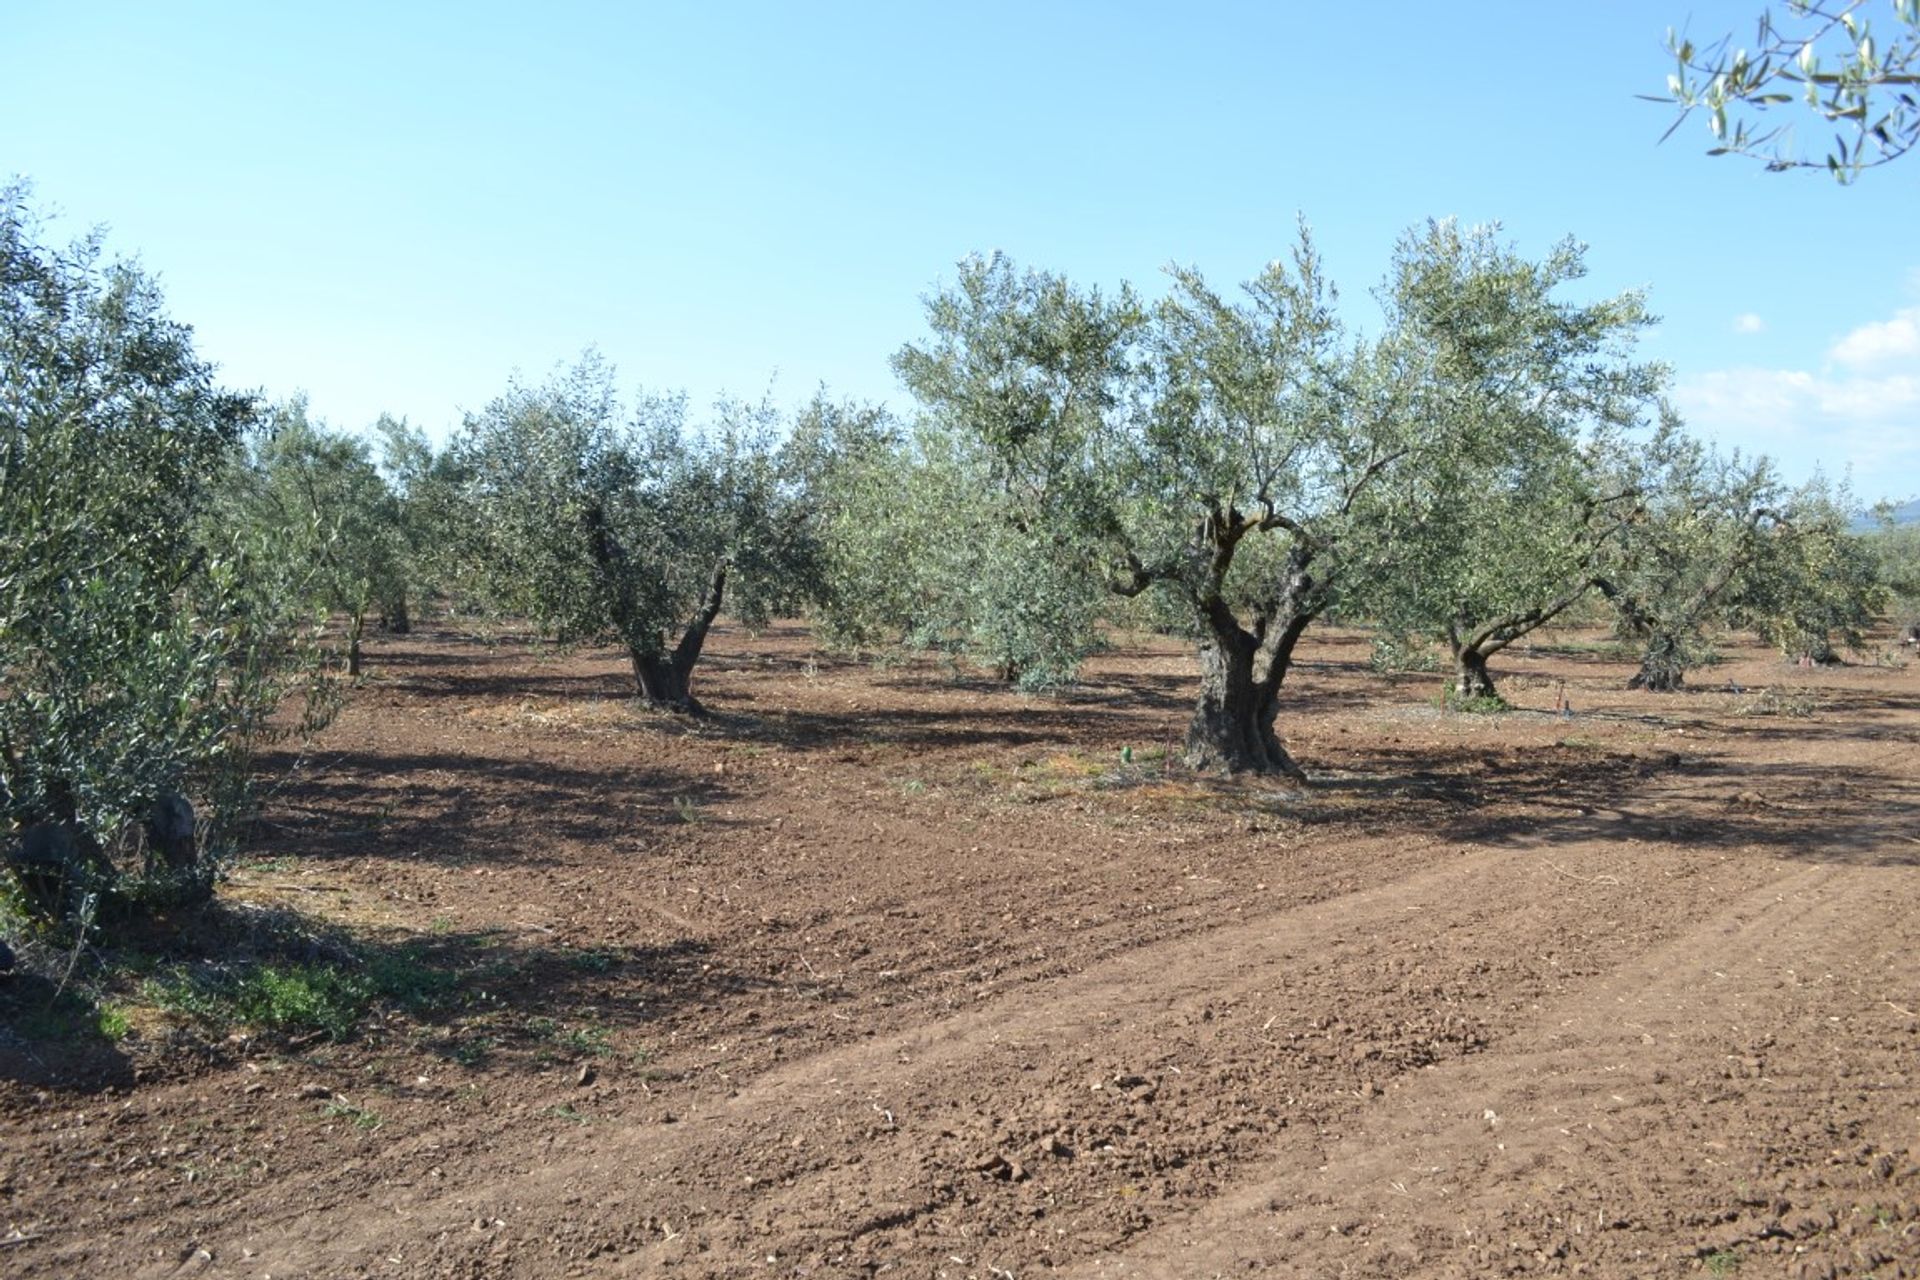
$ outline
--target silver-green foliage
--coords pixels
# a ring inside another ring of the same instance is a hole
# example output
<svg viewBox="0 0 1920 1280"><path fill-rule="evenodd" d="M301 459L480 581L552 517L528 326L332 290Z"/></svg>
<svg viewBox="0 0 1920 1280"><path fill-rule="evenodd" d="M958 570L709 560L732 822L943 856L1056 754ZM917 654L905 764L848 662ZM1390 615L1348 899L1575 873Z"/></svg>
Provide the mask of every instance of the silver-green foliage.
<svg viewBox="0 0 1920 1280"><path fill-rule="evenodd" d="M893 647L943 653L981 666L1031 691L1069 683L1095 641L1095 622L1106 595L1083 548L1061 538L1072 531L1015 516L1015 499L997 484L978 444L928 418L906 433L888 421L882 435L854 439L841 427L841 449L818 474L810 497L820 519L826 593L818 614L822 636L838 647L884 651Z"/></svg>
<svg viewBox="0 0 1920 1280"><path fill-rule="evenodd" d="M1395 410L1391 345L1345 344L1317 256L1305 236L1292 260L1272 264L1233 298L1215 292L1196 271L1175 270L1170 298L1150 309L1127 288L1110 297L1045 273L1019 273L1000 257L965 261L957 285L928 300L929 338L901 350L895 366L992 499L977 507L1004 536L994 546L1066 584L1089 582L1126 597L1153 590L1199 641L1203 670L1201 697L1189 735L1189 760L1225 768L1294 769L1273 733L1274 699L1301 629L1327 607L1357 506L1372 483L1410 452L1405 436L1416 420ZM1074 584L1065 616L1091 624L1094 590Z"/></svg>
<svg viewBox="0 0 1920 1280"><path fill-rule="evenodd" d="M250 755L283 691L293 656L286 603L253 572L261 549L247 533L208 518L214 478L232 453L253 409L249 400L222 392L192 347L190 330L166 316L158 288L132 265L106 260L97 235L63 250L43 245L23 188L0 191L0 840L10 845L30 827L55 823L78 852L69 872L78 895L202 894L246 804ZM145 819L172 796L188 798L198 811L200 850L192 865L132 866Z"/></svg>
<svg viewBox="0 0 1920 1280"><path fill-rule="evenodd" d="M1633 519L1603 557L1596 584L1615 610L1620 631L1642 647L1641 665L1631 684L1658 691L1679 688L1687 671L1708 659L1712 634L1729 620L1729 606L1747 586L1757 566L1774 556L1776 543L1796 533L1784 520L1784 490L1768 460L1722 456L1699 442L1675 438L1648 475Z"/></svg>
<svg viewBox="0 0 1920 1280"><path fill-rule="evenodd" d="M400 500L375 465L368 441L331 430L310 418L303 396L275 406L230 474L227 500L234 515L280 551L286 592L347 616L349 673L359 675L362 634L370 609L391 613L405 598L410 570L410 553Z"/></svg>
<svg viewBox="0 0 1920 1280"><path fill-rule="evenodd" d="M458 477L463 549L494 605L524 616L562 643L613 643L627 650L640 695L661 706L698 711L687 681L723 600L749 624L798 607L813 580L813 536L775 438L775 417L767 407L730 401L704 433L690 428L683 396L642 396L628 416L615 393L611 368L590 354L540 385L515 384L465 423L452 448L451 471Z"/></svg>
<svg viewBox="0 0 1920 1280"><path fill-rule="evenodd" d="M1866 541L1877 561L1879 579L1887 591L1889 605L1896 626L1904 630L1920 627L1920 523L1895 524L1887 508L1876 511L1877 524Z"/></svg>
<svg viewBox="0 0 1920 1280"><path fill-rule="evenodd" d="M928 299L929 338L899 351L894 368L926 410L909 434L896 433L889 449L858 462L852 519L841 518L837 563L858 563L888 545L898 581L869 593L841 594L840 611L869 620L851 631L960 655L1030 690L1067 683L1096 644L1096 625L1106 594L1097 572L1105 484L1099 472L1098 443L1124 386L1127 352L1145 316L1129 292L1110 300L1076 288L1060 277L1021 271L997 254L962 261L955 286Z"/></svg>
<svg viewBox="0 0 1920 1280"><path fill-rule="evenodd" d="M1769 171L1822 167L1841 183L1853 182L1863 171L1898 159L1920 142L1920 0L1787 0L1781 10L1763 8L1752 45L1739 45L1731 34L1702 47L1670 29L1667 41L1676 65L1659 100L1679 105L1681 112L1668 134L1696 110L1704 113L1715 143L1709 155L1736 154L1761 158ZM1834 130L1829 150L1808 154L1795 137L1795 119Z"/></svg>
<svg viewBox="0 0 1920 1280"><path fill-rule="evenodd" d="M1636 292L1588 303L1566 300L1565 286L1585 275L1583 248L1567 241L1535 262L1501 241L1497 227L1466 229L1444 221L1408 237L1397 260L1393 297L1396 324L1410 348L1422 353L1413 410L1441 424L1446 447L1399 471L1378 497L1400 558L1395 571L1370 576L1356 603L1397 631L1420 630L1446 640L1455 661L1454 694L1467 699L1494 695L1487 659L1577 604L1590 591L1602 557L1636 517L1648 467L1679 428L1658 402L1665 370L1633 358L1633 341L1650 321Z"/></svg>
<svg viewBox="0 0 1920 1280"><path fill-rule="evenodd" d="M1860 649L1866 632L1889 604L1888 585L1872 542L1852 529L1855 506L1846 489L1817 476L1787 494L1781 531L1763 542L1729 607L1733 622L1749 628L1784 654L1823 662L1836 660L1839 648Z"/></svg>

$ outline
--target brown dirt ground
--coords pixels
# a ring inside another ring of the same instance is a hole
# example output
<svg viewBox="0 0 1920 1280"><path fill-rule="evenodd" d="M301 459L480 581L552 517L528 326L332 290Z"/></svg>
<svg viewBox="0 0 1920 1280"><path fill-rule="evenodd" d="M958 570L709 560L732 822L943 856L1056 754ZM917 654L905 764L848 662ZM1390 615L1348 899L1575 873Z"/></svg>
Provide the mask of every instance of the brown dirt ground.
<svg viewBox="0 0 1920 1280"><path fill-rule="evenodd" d="M1678 696L1625 693L1630 667L1580 636L1500 662L1515 714L1443 715L1428 702L1438 677L1372 674L1363 637L1331 631L1308 642L1283 731L1316 778L1305 788L1194 777L1161 757L1184 720L1192 663L1172 644L1133 642L1095 662L1087 688L1039 700L922 665L879 669L818 654L799 627L764 634L720 633L700 681L715 718L695 727L633 709L612 655L552 655L438 632L374 645L367 679L308 756L266 761L276 786L250 859L222 893L231 915L277 906L349 924L374 946L424 946L461 984L438 1012L385 1011L351 1042L189 1038L156 1024L71 1063L16 1052L0 1060L0 1272L10 1277L1035 1276L1711 1274L1920 1277L1920 666L1802 670L1741 650Z"/></svg>

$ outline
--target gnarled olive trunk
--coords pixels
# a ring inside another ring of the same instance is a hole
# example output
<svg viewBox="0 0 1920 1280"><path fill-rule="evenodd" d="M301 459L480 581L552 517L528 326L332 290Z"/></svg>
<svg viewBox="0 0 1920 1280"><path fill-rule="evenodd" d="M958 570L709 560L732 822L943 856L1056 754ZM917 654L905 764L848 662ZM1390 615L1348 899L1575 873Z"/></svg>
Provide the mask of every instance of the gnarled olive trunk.
<svg viewBox="0 0 1920 1280"><path fill-rule="evenodd" d="M649 650L629 643L629 655L639 697L651 706L687 715L704 716L706 709L691 692L691 677L708 633L722 606L728 570L724 561L715 568L700 610L689 623L678 644L669 653L659 649Z"/></svg>
<svg viewBox="0 0 1920 1280"><path fill-rule="evenodd" d="M715 566L704 597L677 644L668 651L665 634L644 616L639 592L630 575L630 563L601 507L594 503L585 513L590 550L609 592L613 624L626 639L638 697L652 707L693 716L705 715L705 709L691 691L691 677L708 633L723 604L729 566L724 559Z"/></svg>
<svg viewBox="0 0 1920 1280"><path fill-rule="evenodd" d="M1205 636L1199 650L1202 686L1186 737L1186 762L1197 769L1276 774L1302 780L1307 775L1282 745L1276 729L1280 693L1298 640L1325 604L1318 585L1307 569L1314 557L1311 549L1297 545L1291 552L1280 590L1271 604L1256 615L1252 628L1243 626L1216 590L1199 608Z"/></svg>
<svg viewBox="0 0 1920 1280"><path fill-rule="evenodd" d="M1304 780L1305 773L1284 748L1277 733L1278 697L1300 636L1330 604L1326 586L1310 572L1322 548L1305 531L1271 509L1249 514L1217 502L1196 530L1196 538L1181 561L1149 567L1130 552L1125 576L1109 584L1114 593L1130 598L1157 582L1178 586L1185 602L1193 609L1199 632L1200 693L1186 735L1185 762L1195 769L1276 774ZM1226 598L1226 583L1238 543L1247 533L1286 529L1294 536L1270 595L1251 609L1251 625L1243 625Z"/></svg>
<svg viewBox="0 0 1920 1280"><path fill-rule="evenodd" d="M1499 696L1488 666L1488 655L1471 646L1460 646L1454 650L1454 674L1448 694L1455 700L1495 699Z"/></svg>
<svg viewBox="0 0 1920 1280"><path fill-rule="evenodd" d="M1243 634L1209 639L1200 647L1201 688L1186 736L1186 761L1192 768L1230 772L1277 773L1301 779L1305 773L1284 749L1276 732L1280 678L1258 679L1255 673L1257 647Z"/></svg>
<svg viewBox="0 0 1920 1280"><path fill-rule="evenodd" d="M411 628L408 595L405 589L401 588L383 604L380 620L380 629L390 634L402 635L410 633Z"/></svg>

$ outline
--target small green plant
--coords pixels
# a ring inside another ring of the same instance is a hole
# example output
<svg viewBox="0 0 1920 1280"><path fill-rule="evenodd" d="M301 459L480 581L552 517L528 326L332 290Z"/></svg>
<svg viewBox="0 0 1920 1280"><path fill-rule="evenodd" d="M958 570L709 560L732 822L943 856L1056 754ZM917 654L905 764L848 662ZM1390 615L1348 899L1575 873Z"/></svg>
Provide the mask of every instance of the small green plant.
<svg viewBox="0 0 1920 1280"><path fill-rule="evenodd" d="M125 1011L112 1003L103 1003L96 1009L96 1027L100 1034L110 1041L116 1042L126 1037L131 1029L131 1024Z"/></svg>
<svg viewBox="0 0 1920 1280"><path fill-rule="evenodd" d="M1383 673L1430 672L1438 670L1440 665L1439 655L1431 643L1417 636L1380 632L1375 635L1369 655L1369 665L1372 670Z"/></svg>
<svg viewBox="0 0 1920 1280"><path fill-rule="evenodd" d="M428 965L416 952L403 951L371 955L362 964L338 963L267 965L245 968L172 968L147 980L145 997L162 1008L220 1033L237 1023L289 1038L320 1032L334 1041L345 1040L375 1001L384 1000L414 1014L437 1006L458 981L453 975Z"/></svg>
<svg viewBox="0 0 1920 1280"><path fill-rule="evenodd" d="M353 1104L342 1098L337 1098L324 1106L322 1113L325 1117L345 1119L351 1122L354 1127L368 1131L376 1130L383 1122L378 1114L370 1110Z"/></svg>
<svg viewBox="0 0 1920 1280"><path fill-rule="evenodd" d="M471 1069L480 1066L490 1057L493 1050L499 1046L499 1040L495 1037L481 1035L461 1040L452 1047L451 1056L459 1065Z"/></svg>
<svg viewBox="0 0 1920 1280"><path fill-rule="evenodd" d="M1734 1274L1740 1269L1741 1257L1732 1250L1722 1249L1706 1255L1703 1261L1704 1268L1709 1275L1718 1276L1729 1276Z"/></svg>
<svg viewBox="0 0 1920 1280"><path fill-rule="evenodd" d="M548 1107L543 1114L552 1117L566 1120L576 1124L583 1125L589 1123L589 1117L581 1113L569 1103Z"/></svg>
<svg viewBox="0 0 1920 1280"><path fill-rule="evenodd" d="M100 1015L79 992L61 991L48 1003L36 1000L30 1006L11 1015L9 1028L19 1036L30 1041L81 1042L97 1034L109 1034L100 1026Z"/></svg>
<svg viewBox="0 0 1920 1280"><path fill-rule="evenodd" d="M559 1038L558 1043L564 1048L579 1056L602 1057L612 1054L613 1050L609 1042L610 1033L602 1027L575 1028Z"/></svg>
<svg viewBox="0 0 1920 1280"><path fill-rule="evenodd" d="M690 825L701 822L705 817L698 801L693 796L683 795L674 799L674 816L679 823Z"/></svg>
<svg viewBox="0 0 1920 1280"><path fill-rule="evenodd" d="M419 1014L442 1007L460 981L455 974L431 964L419 950L413 947L403 947L396 951L375 953L364 961L364 974L373 994L390 1001L408 1013Z"/></svg>
<svg viewBox="0 0 1920 1280"><path fill-rule="evenodd" d="M1497 695L1482 695L1462 697L1449 690L1443 690L1436 700L1436 704L1445 710L1464 714L1485 715L1504 714L1512 709L1510 704L1503 698Z"/></svg>
<svg viewBox="0 0 1920 1280"><path fill-rule="evenodd" d="M598 974L609 972L619 964L620 956L616 951L605 948L570 950L565 953L564 959L569 966L582 972Z"/></svg>
<svg viewBox="0 0 1920 1280"><path fill-rule="evenodd" d="M347 1037L372 996L371 984L364 978L331 966L264 967L237 980L228 996L240 1020L272 1030L295 1035L317 1030L338 1041Z"/></svg>
<svg viewBox="0 0 1920 1280"><path fill-rule="evenodd" d="M1736 708L1736 714L1747 716L1774 716L1792 718L1811 718L1817 714L1820 705L1819 700L1811 691L1804 689L1777 690L1769 688L1762 691L1747 702Z"/></svg>

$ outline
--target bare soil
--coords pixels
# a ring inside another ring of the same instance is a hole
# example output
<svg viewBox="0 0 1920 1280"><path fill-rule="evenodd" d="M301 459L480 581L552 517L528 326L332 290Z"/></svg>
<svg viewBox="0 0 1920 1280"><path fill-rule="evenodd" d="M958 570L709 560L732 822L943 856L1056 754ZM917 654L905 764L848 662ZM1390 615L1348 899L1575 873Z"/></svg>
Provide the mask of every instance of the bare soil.
<svg viewBox="0 0 1920 1280"><path fill-rule="evenodd" d="M1314 779L1304 786L1195 777L1164 757L1185 720L1194 665L1174 644L1131 641L1098 661L1081 691L1041 700L924 665L881 669L818 654L801 627L763 635L719 632L697 681L714 718L697 726L635 709L614 654L556 655L439 632L369 645L368 677L309 754L264 761L274 788L252 855L221 892L228 925L292 908L455 977L437 1007L381 1010L349 1038L204 1035L143 1014L125 1038L61 1050L11 1037L0 1060L0 1273L10 1277L1076 1276L1920 1275L1920 667L1797 668L1742 650L1674 696L1625 692L1633 665L1579 635L1497 662L1513 713L1462 716L1432 706L1439 675L1377 675L1358 634L1310 636L1281 731Z"/></svg>

